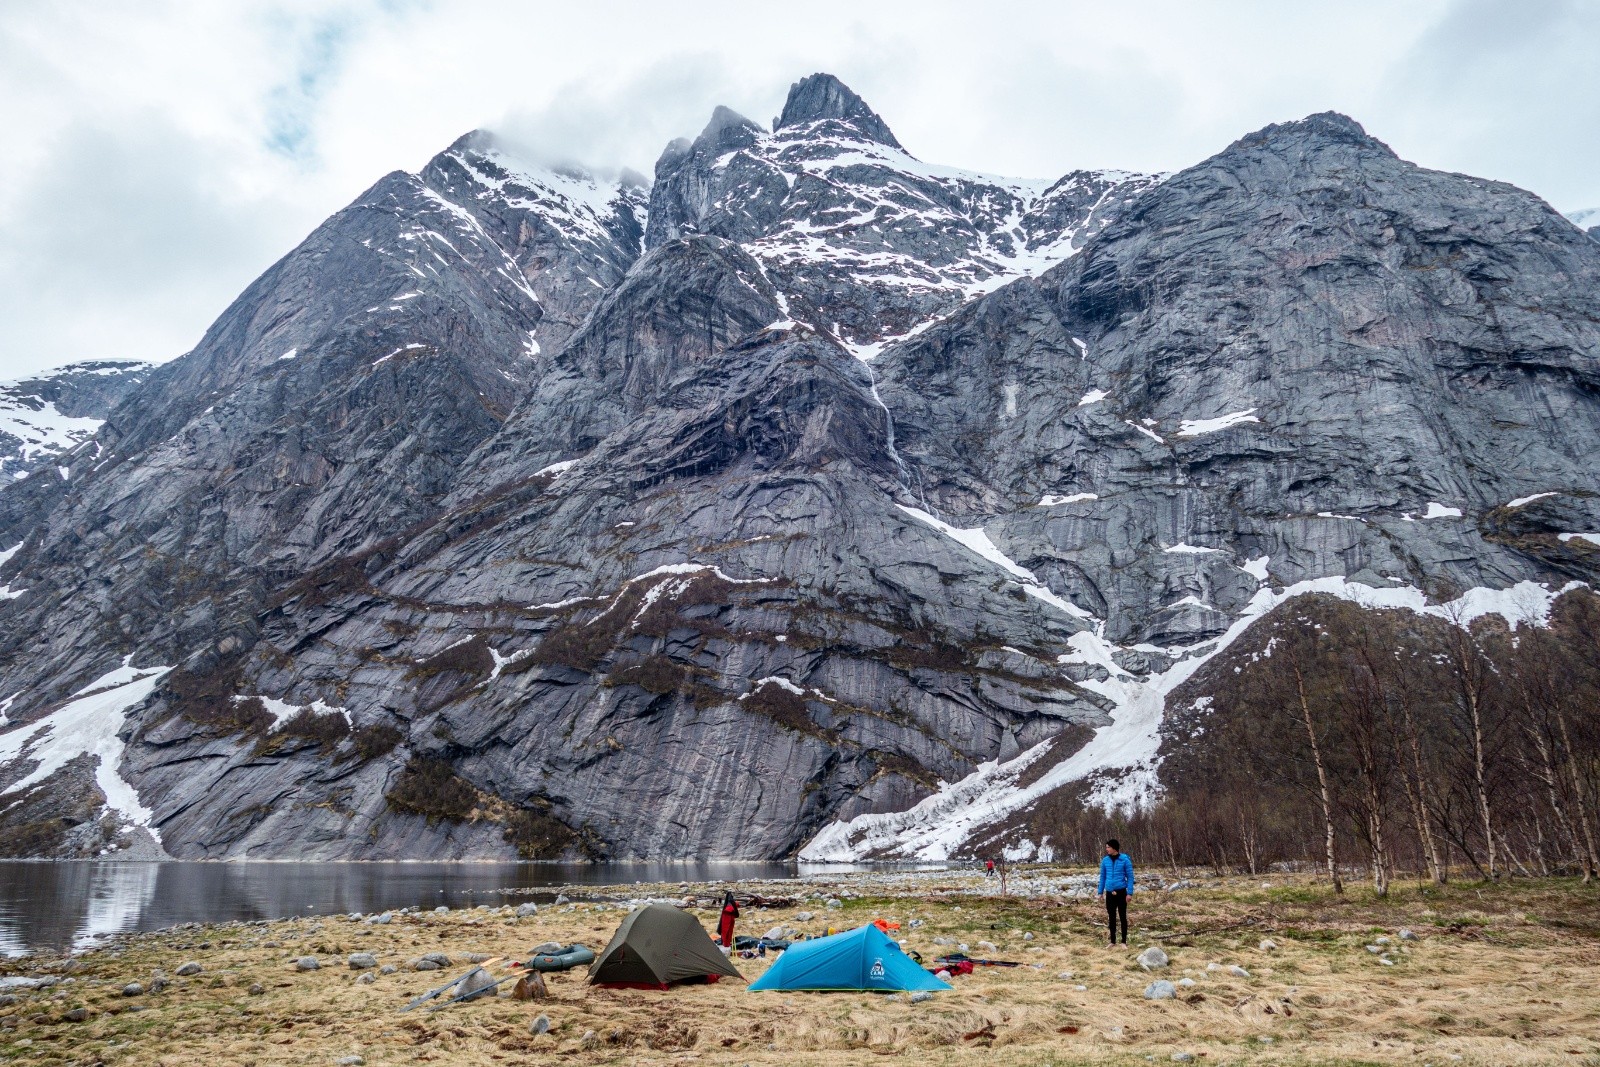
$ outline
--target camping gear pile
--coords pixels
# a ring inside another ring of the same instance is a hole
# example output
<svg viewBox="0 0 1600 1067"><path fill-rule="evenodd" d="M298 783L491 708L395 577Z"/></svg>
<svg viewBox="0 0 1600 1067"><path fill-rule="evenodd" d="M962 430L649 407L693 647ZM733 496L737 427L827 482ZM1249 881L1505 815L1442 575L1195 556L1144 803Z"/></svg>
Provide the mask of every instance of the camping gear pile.
<svg viewBox="0 0 1600 1067"><path fill-rule="evenodd" d="M582 945L541 944L528 960L505 963L511 972L496 978L489 971L504 959L488 959L455 979L414 999L401 1010L405 1012L450 993L449 998L428 1009L433 1012L456 1003L492 996L501 984L518 978L514 998L544 1000L547 993L542 975L588 964L588 984L602 988L665 990L678 983L715 983L721 976L742 977L728 957L735 948L745 955L780 953L777 960L748 990L915 992L951 989L942 978L971 972L976 965L1018 966L1006 961L974 960L960 953L938 958L937 977L888 935L900 925L879 920L857 929L794 941L734 936L733 926L739 910L730 893L725 899L718 932L724 944L719 948L695 917L669 904L651 904L629 913L599 956Z"/></svg>

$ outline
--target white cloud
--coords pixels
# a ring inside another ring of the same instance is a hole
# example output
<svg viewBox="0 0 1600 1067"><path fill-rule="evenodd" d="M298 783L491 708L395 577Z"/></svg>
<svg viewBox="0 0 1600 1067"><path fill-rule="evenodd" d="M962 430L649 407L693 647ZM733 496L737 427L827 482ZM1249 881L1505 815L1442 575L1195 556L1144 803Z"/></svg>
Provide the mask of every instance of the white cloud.
<svg viewBox="0 0 1600 1067"><path fill-rule="evenodd" d="M1078 166L1181 169L1261 125L1331 108L1349 112L1408 159L1515 181L1570 209L1600 205L1600 148L1587 132L1600 126L1596 8L1576 2L1536 0L1510 8L1483 0L1358 0L1337 4L1016 2L979 9L949 0L818 0L802 9L713 0L679 4L378 0L150 0L137 4L76 0L12 0L0 15L0 321L0 377L107 352L158 359L179 355L251 278L386 171L416 168L460 134L479 126L500 126L545 155L648 172L668 139L697 132L718 102L769 123L792 80L820 69L836 73L866 97L917 156L998 173L1053 176Z"/></svg>

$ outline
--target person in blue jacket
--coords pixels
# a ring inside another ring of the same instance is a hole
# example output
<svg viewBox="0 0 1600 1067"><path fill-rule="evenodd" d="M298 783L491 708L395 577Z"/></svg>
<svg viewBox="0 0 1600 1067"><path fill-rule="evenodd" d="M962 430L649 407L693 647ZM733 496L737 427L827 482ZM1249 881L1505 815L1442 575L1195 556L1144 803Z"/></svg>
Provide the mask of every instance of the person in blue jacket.
<svg viewBox="0 0 1600 1067"><path fill-rule="evenodd" d="M1127 909L1129 896L1134 892L1135 878L1131 858L1122 853L1117 839L1109 839L1105 845L1105 853L1100 862L1099 886L1097 894L1103 898L1107 909L1110 944L1116 946L1118 922L1120 918L1122 943L1127 944Z"/></svg>

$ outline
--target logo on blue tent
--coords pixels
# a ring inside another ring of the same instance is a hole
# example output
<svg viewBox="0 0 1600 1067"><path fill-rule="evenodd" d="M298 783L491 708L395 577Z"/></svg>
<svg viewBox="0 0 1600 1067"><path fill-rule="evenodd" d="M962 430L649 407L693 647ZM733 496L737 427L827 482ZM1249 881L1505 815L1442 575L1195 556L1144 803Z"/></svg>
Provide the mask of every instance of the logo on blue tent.
<svg viewBox="0 0 1600 1067"><path fill-rule="evenodd" d="M885 967L882 958L876 958L873 963L870 970L870 978L875 981L881 981L885 979L886 975Z"/></svg>

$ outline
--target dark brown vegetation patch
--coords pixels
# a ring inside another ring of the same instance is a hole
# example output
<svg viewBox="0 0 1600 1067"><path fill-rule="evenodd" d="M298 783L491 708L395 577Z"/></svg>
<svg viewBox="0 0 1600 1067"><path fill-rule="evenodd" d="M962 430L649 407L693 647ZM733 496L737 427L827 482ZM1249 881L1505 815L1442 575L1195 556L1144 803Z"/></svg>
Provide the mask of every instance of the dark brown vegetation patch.
<svg viewBox="0 0 1600 1067"><path fill-rule="evenodd" d="M481 680L492 672L494 661L486 640L482 635L476 635L469 639L456 643L415 664L407 670L407 680L417 681L453 672Z"/></svg>
<svg viewBox="0 0 1600 1067"><path fill-rule="evenodd" d="M354 760L363 763L369 762L387 755L396 748L404 738L402 731L391 725L383 723L361 727L350 734L351 745L348 751L341 756L342 761Z"/></svg>
<svg viewBox="0 0 1600 1067"><path fill-rule="evenodd" d="M210 736L264 735L275 719L259 698L236 700L243 664L234 662L205 673L196 673L181 669L175 670L167 676L163 687L168 707L173 715L180 716L202 728Z"/></svg>
<svg viewBox="0 0 1600 1067"><path fill-rule="evenodd" d="M281 726L258 742L256 750L259 754L270 755L314 745L320 754L328 754L351 733L350 726L344 715L336 712L319 714L308 707L301 709Z"/></svg>
<svg viewBox="0 0 1600 1067"><path fill-rule="evenodd" d="M760 684L746 696L737 701L737 706L748 713L765 716L783 727L799 733L832 741L834 736L820 727L812 720L807 707L807 699L778 684Z"/></svg>
<svg viewBox="0 0 1600 1067"><path fill-rule="evenodd" d="M413 757L386 796L390 808L397 811L424 816L431 823L442 821L466 821L478 806L479 792L456 774L448 761L419 756Z"/></svg>
<svg viewBox="0 0 1600 1067"><path fill-rule="evenodd" d="M685 666L660 655L651 655L640 662L617 668L610 673L605 684L612 686L629 685L636 686L650 693L659 695L674 692L684 687L691 677L691 671Z"/></svg>
<svg viewBox="0 0 1600 1067"><path fill-rule="evenodd" d="M503 833L505 840L515 846L520 856L527 859L554 859L571 854L574 850L584 851L582 838L569 827L551 814L546 805L516 809L505 818Z"/></svg>

